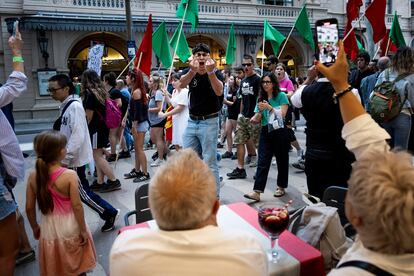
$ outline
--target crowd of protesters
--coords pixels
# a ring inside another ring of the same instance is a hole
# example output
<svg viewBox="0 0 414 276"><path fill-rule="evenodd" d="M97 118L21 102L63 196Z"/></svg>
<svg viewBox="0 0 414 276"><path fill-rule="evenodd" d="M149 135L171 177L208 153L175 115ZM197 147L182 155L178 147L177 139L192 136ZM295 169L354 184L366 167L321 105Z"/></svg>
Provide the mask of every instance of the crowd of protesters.
<svg viewBox="0 0 414 276"><path fill-rule="evenodd" d="M80 84L76 85L65 75L56 75L49 79L48 90L54 100L61 102L60 115L53 127L55 131L44 132L35 138L34 147L37 157L35 169L28 178L26 211L35 238L39 240L40 247L39 256L41 273L45 275L63 275L67 271L75 271L79 276L95 266L96 256L92 238L85 221L81 201L93 209L104 221L101 232L111 231L120 212L94 192L105 193L121 189L121 181L117 179L111 163L123 158L130 158L132 149L135 153L132 171L124 173L124 178L139 182L150 181L148 166L166 168L166 161L172 148L179 152L182 148L191 148L204 162L203 170L210 169L209 181L215 185L216 200L220 198L220 182L217 147L227 146L222 158L232 158L237 168L227 174L229 180L247 178L244 166L257 167L254 177L253 191L243 196L254 201L260 201L260 194L264 192L273 157L277 166L277 187L273 196L282 198L288 191L289 152L295 147L298 159L292 166L305 170L309 194L321 198L325 189L330 185L347 186L355 157L347 148L341 134L345 112L331 99L341 96L325 76L311 67L305 80L290 77L286 66L273 56L266 58L266 70L259 76L254 69L255 58L244 54L241 65L232 71L219 71L214 60L210 58L210 47L200 42L192 49L193 55L188 68L172 74L170 84L157 71L146 78L139 69L130 70L126 77L118 79L114 72L103 75L103 81L94 70L86 70L79 78ZM380 125L390 134L390 146L406 150L410 148L412 137L412 108L414 104L414 50L407 47L398 50L392 59L381 58L378 63L380 70L368 66L371 57L365 52L358 56L356 68L350 72L349 83L353 86L348 90L368 109L374 87L385 81L396 80L395 86L403 101L400 112L394 119ZM18 231L17 207L12 196L12 184L4 185L5 180L22 176L22 158L14 132L1 111L0 122L11 135L1 137L0 182L1 196L0 231L0 272L10 276L19 253L18 240L27 236L24 230ZM4 106L25 90L27 79L24 75L21 54L21 39L19 34L8 41L16 59L12 62L14 71L0 92L5 95L0 103ZM299 117L299 109L306 120L306 154L295 137L295 122ZM119 119L116 125L108 126L109 106L114 106L119 112ZM147 135L157 150L149 163L145 152ZM96 178L91 185L86 178L86 166ZM38 224L36 216L36 202L41 211L42 221ZM68 254L68 248L78 248L81 254ZM30 244L26 241L23 251L32 254ZM173 132L168 139L166 128Z"/></svg>

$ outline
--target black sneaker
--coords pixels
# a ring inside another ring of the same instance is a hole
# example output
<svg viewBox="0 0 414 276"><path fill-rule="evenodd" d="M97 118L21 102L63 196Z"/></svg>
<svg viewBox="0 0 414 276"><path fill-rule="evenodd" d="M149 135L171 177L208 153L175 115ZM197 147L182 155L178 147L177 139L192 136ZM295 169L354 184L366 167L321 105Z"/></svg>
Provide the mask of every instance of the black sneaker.
<svg viewBox="0 0 414 276"><path fill-rule="evenodd" d="M112 181L108 179L106 184L99 190L99 192L104 193L105 193L121 189L121 184L119 180L117 179L114 181Z"/></svg>
<svg viewBox="0 0 414 276"><path fill-rule="evenodd" d="M113 216L105 221L105 224L101 227L101 231L103 232L107 232L115 229L115 225L114 225L117 218L119 217L120 211L121 210L117 209L117 213Z"/></svg>
<svg viewBox="0 0 414 276"><path fill-rule="evenodd" d="M245 169L235 168L237 169L234 169L231 173L227 173L227 175L229 178L230 179L242 179L246 178L247 175Z"/></svg>
<svg viewBox="0 0 414 276"><path fill-rule="evenodd" d="M104 185L103 183L101 184L98 183L97 180L94 180L92 184L92 186L91 184L89 188L91 189L90 190L94 191L98 191L102 189Z"/></svg>
<svg viewBox="0 0 414 276"><path fill-rule="evenodd" d="M109 162L113 162L116 161L116 154L112 154L110 155L105 159Z"/></svg>
<svg viewBox="0 0 414 276"><path fill-rule="evenodd" d="M148 173L146 174L142 173L141 176L139 176L132 181L135 183L143 182L149 180L150 180L150 174Z"/></svg>
<svg viewBox="0 0 414 276"><path fill-rule="evenodd" d="M225 146L223 144L219 142L218 144L217 142L217 148L222 148Z"/></svg>
<svg viewBox="0 0 414 276"><path fill-rule="evenodd" d="M223 154L221 155L222 159L228 158L232 158L233 157L233 153L228 151L227 151Z"/></svg>
<svg viewBox="0 0 414 276"><path fill-rule="evenodd" d="M151 156L153 157L151 157L153 161L157 160L158 158L158 152L157 151Z"/></svg>
<svg viewBox="0 0 414 276"><path fill-rule="evenodd" d="M128 173L124 174L124 179L129 179L138 177L142 175L142 172L140 171L137 172L135 168L133 169Z"/></svg>
<svg viewBox="0 0 414 276"><path fill-rule="evenodd" d="M132 157L131 156L131 155L129 151L121 151L118 155L118 159L123 159Z"/></svg>
<svg viewBox="0 0 414 276"><path fill-rule="evenodd" d="M16 266L28 263L33 261L37 258L35 256L35 252L36 251L32 250L31 251L23 253L24 252L19 252L15 262Z"/></svg>

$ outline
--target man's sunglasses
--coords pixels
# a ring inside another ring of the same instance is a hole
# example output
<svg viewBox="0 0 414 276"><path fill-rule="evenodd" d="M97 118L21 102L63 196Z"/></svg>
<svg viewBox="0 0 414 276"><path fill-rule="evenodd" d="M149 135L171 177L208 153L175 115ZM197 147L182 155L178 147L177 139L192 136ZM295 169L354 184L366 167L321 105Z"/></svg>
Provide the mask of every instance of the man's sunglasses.
<svg viewBox="0 0 414 276"><path fill-rule="evenodd" d="M248 67L252 66L252 63L243 63L242 66L244 67L248 66Z"/></svg>

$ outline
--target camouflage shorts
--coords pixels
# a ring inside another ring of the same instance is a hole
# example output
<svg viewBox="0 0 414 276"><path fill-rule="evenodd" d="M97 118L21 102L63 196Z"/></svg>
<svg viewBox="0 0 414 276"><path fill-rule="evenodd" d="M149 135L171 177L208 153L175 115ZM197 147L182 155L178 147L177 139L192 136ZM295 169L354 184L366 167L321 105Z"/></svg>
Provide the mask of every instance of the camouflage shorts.
<svg viewBox="0 0 414 276"><path fill-rule="evenodd" d="M246 144L249 139L252 139L256 147L258 146L259 137L261 128L260 124L253 124L250 122L250 118L246 118L241 114L240 113L237 120L237 124L235 132L234 143L237 144Z"/></svg>

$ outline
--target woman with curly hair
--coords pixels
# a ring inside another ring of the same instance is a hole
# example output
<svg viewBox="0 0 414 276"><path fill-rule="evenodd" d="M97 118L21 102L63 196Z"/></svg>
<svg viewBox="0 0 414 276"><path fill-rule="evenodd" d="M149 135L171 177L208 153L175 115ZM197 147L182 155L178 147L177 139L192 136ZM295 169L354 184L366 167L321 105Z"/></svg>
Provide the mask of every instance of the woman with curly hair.
<svg viewBox="0 0 414 276"><path fill-rule="evenodd" d="M82 75L81 81L82 90L84 97L83 103L85 110L91 142L93 150L93 156L97 173L97 180L91 185L90 189L102 192L108 192L120 189L121 185L120 181L116 178L112 168L107 161L104 155L104 148L109 144L109 130L106 125L104 120L106 113L105 103L109 95L96 72L92 70L86 70ZM104 185L104 177L107 176L107 183Z"/></svg>

